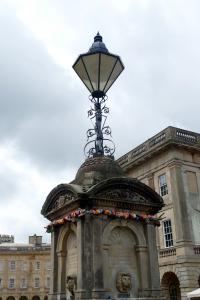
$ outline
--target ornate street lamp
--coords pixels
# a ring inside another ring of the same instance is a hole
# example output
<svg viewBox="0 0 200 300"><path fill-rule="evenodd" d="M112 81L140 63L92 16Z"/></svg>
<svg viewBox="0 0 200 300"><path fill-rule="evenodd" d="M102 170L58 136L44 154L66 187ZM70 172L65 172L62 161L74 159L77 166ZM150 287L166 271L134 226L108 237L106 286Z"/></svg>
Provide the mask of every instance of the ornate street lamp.
<svg viewBox="0 0 200 300"><path fill-rule="evenodd" d="M107 98L106 94L107 92L123 70L124 68L123 64L119 56L110 53L103 42L101 36L98 32L94 38L94 42L88 52L80 55L74 63L73 68L92 95L89 96L90 101L94 104L94 108L92 108L88 111L88 115L92 121L95 120L94 128L87 131L88 142L85 147L85 154L90 157L101 155L110 155L112 156L115 150L114 143L108 138L104 138L104 135L111 135L111 130L109 126L105 126L106 119L106 115L110 110L105 106L105 102ZM110 142L112 143L112 146L104 145L103 141ZM88 146L94 143L94 145L88 150ZM89 140L95 136L97 137L93 140Z"/></svg>

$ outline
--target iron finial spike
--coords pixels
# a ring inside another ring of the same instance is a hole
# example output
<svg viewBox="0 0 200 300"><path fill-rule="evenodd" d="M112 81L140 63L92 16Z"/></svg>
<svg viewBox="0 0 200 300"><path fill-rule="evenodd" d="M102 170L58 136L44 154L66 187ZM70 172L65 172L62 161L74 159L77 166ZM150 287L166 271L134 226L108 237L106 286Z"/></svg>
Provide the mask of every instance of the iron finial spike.
<svg viewBox="0 0 200 300"><path fill-rule="evenodd" d="M99 33L99 31L98 31L96 36L94 38L94 42L102 42L102 37Z"/></svg>

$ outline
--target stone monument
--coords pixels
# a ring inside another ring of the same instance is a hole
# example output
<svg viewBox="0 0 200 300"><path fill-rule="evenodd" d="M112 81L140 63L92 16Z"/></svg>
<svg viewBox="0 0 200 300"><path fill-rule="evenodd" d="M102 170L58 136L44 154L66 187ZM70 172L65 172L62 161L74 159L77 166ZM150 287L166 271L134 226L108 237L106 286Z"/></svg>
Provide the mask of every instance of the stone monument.
<svg viewBox="0 0 200 300"><path fill-rule="evenodd" d="M106 109L100 105L106 101L99 101L99 97L105 100L105 95L95 92L92 96L92 101L94 105L93 113L96 121L94 131L96 136L94 148L90 149L88 157L79 169L74 180L70 184L65 183L57 186L50 192L40 212L50 221L46 231L51 232L51 246L52 280L49 300L110 299L160 299L160 287L156 243L156 234L155 227L160 225L156 215L163 205L163 200L154 190L135 179L126 177L108 149L108 147L103 145L103 136L105 125L101 125L102 110ZM102 37L98 34L94 43L90 49L89 56L95 48L94 53L103 53ZM94 135L89 132L88 137Z"/></svg>

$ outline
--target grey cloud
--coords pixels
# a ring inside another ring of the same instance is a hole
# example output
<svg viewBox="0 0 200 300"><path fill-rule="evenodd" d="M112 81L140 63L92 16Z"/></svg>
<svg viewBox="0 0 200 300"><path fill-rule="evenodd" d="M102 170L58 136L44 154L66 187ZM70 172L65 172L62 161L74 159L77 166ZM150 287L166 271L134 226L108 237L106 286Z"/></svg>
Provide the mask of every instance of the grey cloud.
<svg viewBox="0 0 200 300"><path fill-rule="evenodd" d="M84 117L85 104L77 91L70 87L68 83L70 79L66 72L54 63L41 43L35 40L26 30L13 15L9 15L8 13L1 16L0 27L8 29L6 31L0 30L0 39L2 41L0 60L1 69L0 76L0 101L1 105L0 116L0 138L3 143L6 140L14 139L18 148L26 157L26 155L39 167L44 168L62 168L65 164L70 166L74 165L77 158L81 159L82 153L82 147L80 135L83 133L80 127L87 126Z"/></svg>

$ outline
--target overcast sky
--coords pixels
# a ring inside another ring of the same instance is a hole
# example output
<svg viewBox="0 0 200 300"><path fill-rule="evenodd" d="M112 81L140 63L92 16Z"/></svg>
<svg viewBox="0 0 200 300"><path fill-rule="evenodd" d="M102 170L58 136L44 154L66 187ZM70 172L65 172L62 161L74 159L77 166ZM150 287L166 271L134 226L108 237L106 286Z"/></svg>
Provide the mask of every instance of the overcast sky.
<svg viewBox="0 0 200 300"><path fill-rule="evenodd" d="M124 71L108 93L110 112L108 120L116 146L116 159L169 125L200 132L199 112L200 108L200 15L200 0L195 0L91 0L0 0L0 180L0 234L15 234L15 242L26 242L29 235L35 234L43 235L45 240L49 239L43 227L49 222L40 215L41 208L49 192L58 184L73 180L77 170L84 159L83 148L86 141L85 131L91 126L86 114L90 106L87 90L72 69L72 65L79 54L87 51L93 42L93 38L99 30L109 51L120 55L125 66Z"/></svg>

